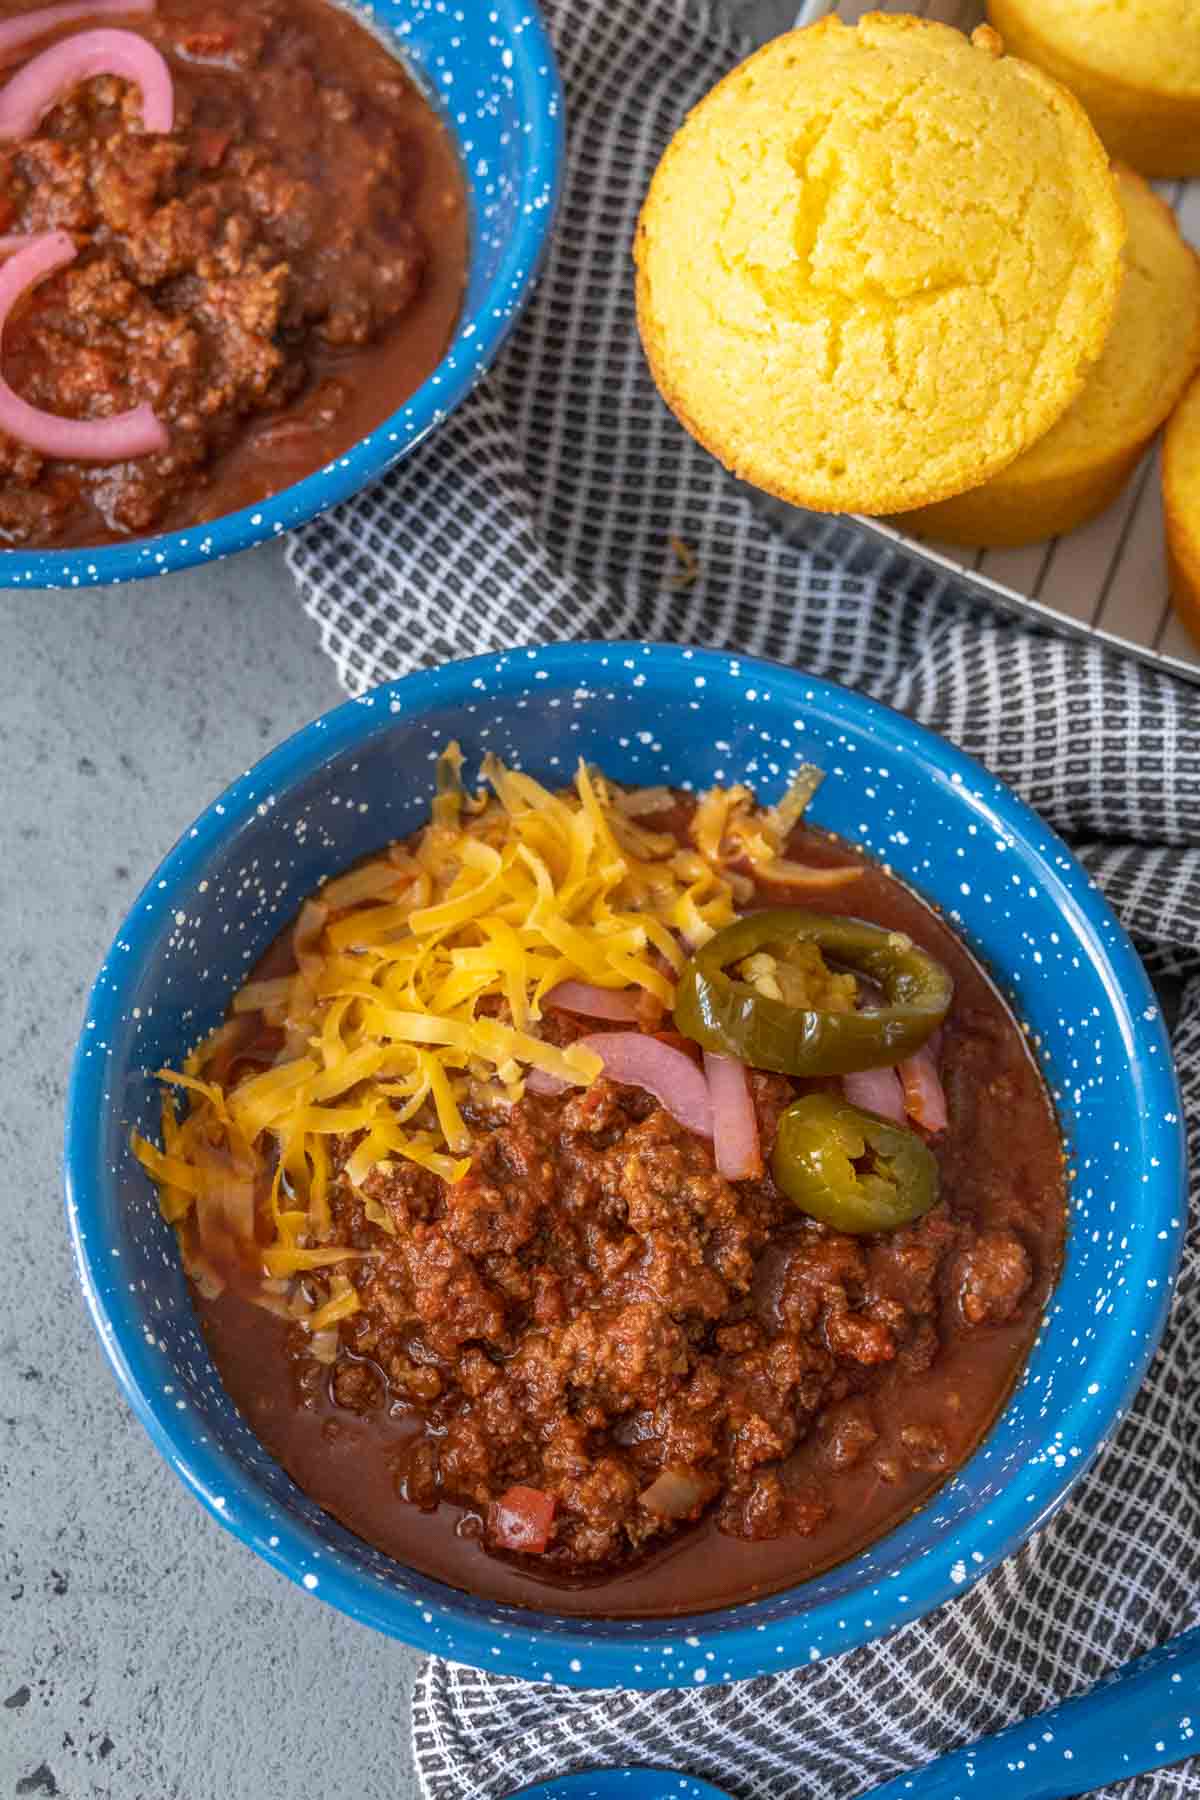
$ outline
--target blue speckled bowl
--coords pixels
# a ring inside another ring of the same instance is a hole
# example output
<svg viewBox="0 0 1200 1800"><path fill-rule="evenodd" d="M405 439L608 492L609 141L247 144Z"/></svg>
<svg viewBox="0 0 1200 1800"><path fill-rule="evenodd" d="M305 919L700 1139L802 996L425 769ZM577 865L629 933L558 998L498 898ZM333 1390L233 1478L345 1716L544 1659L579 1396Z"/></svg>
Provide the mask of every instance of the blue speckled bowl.
<svg viewBox="0 0 1200 1800"><path fill-rule="evenodd" d="M602 1768L567 1775L528 1787L508 1796L508 1800L731 1800L728 1795L705 1781L682 1775L677 1771L657 1768L624 1766Z"/></svg>
<svg viewBox="0 0 1200 1800"><path fill-rule="evenodd" d="M66 1149L68 1212L85 1297L124 1392L164 1456L210 1512L269 1563L348 1614L410 1643L493 1671L580 1685L652 1687L750 1676L835 1654L888 1632L954 1596L1015 1549L1060 1503L1108 1436L1141 1380L1165 1318L1186 1211L1180 1106L1166 1034L1143 970L1110 910L1061 842L999 782L944 742L868 699L782 667L703 651L642 644L579 644L472 659L381 687L309 725L232 786L187 832L135 902L95 982L71 1082ZM307 1500L263 1451L227 1400L196 1328L173 1242L126 1141L131 1124L154 1130L158 1100L150 1070L172 1062L220 1019L234 987L321 877L417 826L427 812L437 751L454 734L472 762L490 748L550 780L566 780L581 754L622 780L689 786L744 779L772 800L800 757L826 769L813 818L874 852L946 912L992 969L1028 1028L1061 1112L1073 1174L1068 1262L1021 1386L982 1447L933 1502L867 1552L792 1591L723 1612L652 1623L567 1620L478 1601L400 1567L346 1533Z"/></svg>
<svg viewBox="0 0 1200 1800"><path fill-rule="evenodd" d="M0 588L74 588L157 576L229 555L275 537L357 492L401 460L457 407L491 364L528 297L544 256L559 197L564 135L563 100L555 59L534 0L339 0L395 40L400 55L442 115L460 151L470 206L470 257L466 295L455 335L439 366L403 407L334 462L264 501L200 526L103 547L62 550L0 549Z"/></svg>

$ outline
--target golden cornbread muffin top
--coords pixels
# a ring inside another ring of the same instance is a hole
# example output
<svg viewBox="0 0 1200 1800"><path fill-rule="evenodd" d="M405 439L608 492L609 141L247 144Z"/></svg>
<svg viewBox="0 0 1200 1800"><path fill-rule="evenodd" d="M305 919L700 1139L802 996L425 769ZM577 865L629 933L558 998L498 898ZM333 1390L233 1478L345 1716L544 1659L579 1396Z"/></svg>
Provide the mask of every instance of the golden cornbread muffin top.
<svg viewBox="0 0 1200 1800"><path fill-rule="evenodd" d="M1112 331L1078 398L1050 430L996 479L1004 485L1019 480L1023 487L1102 457L1108 449L1151 435L1174 405L1200 358L1200 261L1181 236L1173 212L1136 173L1118 165L1115 171L1128 229L1124 278Z"/></svg>
<svg viewBox="0 0 1200 1800"><path fill-rule="evenodd" d="M902 528L964 545L1029 543L1071 530L1111 503L1200 364L1200 260L1180 234L1173 212L1140 176L1118 164L1115 171L1128 230L1124 277L1114 323L1103 351L1074 402L1045 436L984 484L899 518Z"/></svg>
<svg viewBox="0 0 1200 1800"><path fill-rule="evenodd" d="M1070 404L1106 339L1120 287L1123 222L1106 156L1076 101L1054 81L1024 63L998 55L999 39L986 29L972 42L950 28L901 15L871 14L851 29L832 17L771 42L727 76L691 113L659 164L643 209L636 246L639 324L650 364L665 398L694 435L739 475L798 504L838 511L888 512L916 506L984 481L1044 433Z"/></svg>
<svg viewBox="0 0 1200 1800"><path fill-rule="evenodd" d="M1200 94L1200 8L1195 0L1008 0L1013 9L1026 15L1030 26L1051 48L1118 82L1170 94Z"/></svg>
<svg viewBox="0 0 1200 1800"><path fill-rule="evenodd" d="M1163 463L1163 493L1169 533L1176 541L1172 546L1177 551L1181 542L1186 548L1193 566L1190 572L1196 581L1200 581L1200 380L1199 376L1189 388L1168 422L1164 440Z"/></svg>
<svg viewBox="0 0 1200 1800"><path fill-rule="evenodd" d="M1200 378L1196 379L1169 420L1165 435L1163 459L1163 494L1171 594L1179 617L1200 645Z"/></svg>
<svg viewBox="0 0 1200 1800"><path fill-rule="evenodd" d="M1181 507L1190 510L1193 529L1200 538L1200 378L1188 390L1170 420L1167 431L1164 457L1165 469L1165 485L1172 490Z"/></svg>

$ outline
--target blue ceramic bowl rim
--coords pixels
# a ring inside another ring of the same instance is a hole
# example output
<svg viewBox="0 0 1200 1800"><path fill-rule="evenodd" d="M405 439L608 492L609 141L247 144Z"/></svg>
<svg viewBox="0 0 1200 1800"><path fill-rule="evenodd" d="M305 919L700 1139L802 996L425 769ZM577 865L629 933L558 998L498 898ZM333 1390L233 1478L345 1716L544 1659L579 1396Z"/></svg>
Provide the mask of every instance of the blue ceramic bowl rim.
<svg viewBox="0 0 1200 1800"><path fill-rule="evenodd" d="M801 1616L757 1622L758 1601L692 1618L689 1629L720 1654L713 1679L744 1679L812 1662L873 1642L968 1591L1057 1510L1109 1439L1140 1385L1166 1323L1187 1217L1187 1157L1182 1105L1169 1041L1146 972L1108 903L1067 847L1022 800L972 758L900 713L851 689L764 659L740 656L739 671L791 691L796 705L836 705L845 721L888 734L894 753L917 754L944 783L984 793L996 825L1027 845L1049 889L1082 931L1132 1043L1138 1034L1156 1050L1136 1064L1141 1088L1140 1127L1154 1180L1161 1229L1143 1254L1144 1289L1120 1288L1121 1306L1090 1369L1103 1398L1056 1416L1079 1455L1027 1464L990 1503L986 1523L960 1523L894 1578L822 1602ZM549 678L584 686L624 654L640 655L678 673L713 681L728 672L729 658L720 652L633 641L568 643L459 660L378 687L329 711L292 735L230 785L179 839L136 898L115 938L126 952L117 963L132 970L161 920L204 874L211 849L250 822L264 790L279 794L343 752L433 708L468 705L485 673L494 698L522 688L524 655L535 655ZM299 1586L306 1547L302 1527L280 1516L190 1417L164 1402L137 1312L98 1237L93 1172L103 1169L104 1060L88 1056L85 1031L73 1059L67 1100L64 1175L66 1207L78 1278L106 1355L127 1400L169 1466L223 1527ZM455 1589L439 1586L441 1616L455 1622L454 1659L497 1673L546 1680L589 1687L657 1688L676 1684L684 1656L679 1619L616 1622L637 1637L613 1635L610 1623L504 1608L503 1626L466 1611ZM446 1653L445 1634L424 1602L383 1589L325 1560L317 1596L356 1620L432 1654ZM109 1041L123 1012L121 978L94 985L84 1014L97 1042Z"/></svg>
<svg viewBox="0 0 1200 1800"><path fill-rule="evenodd" d="M729 1793L698 1777L682 1774L679 1770L652 1765L605 1765L539 1781L511 1792L504 1800L685 1800L733 1800Z"/></svg>
<svg viewBox="0 0 1200 1800"><path fill-rule="evenodd" d="M512 76L524 89L528 157L516 224L500 265L476 312L461 318L445 357L403 405L334 461L266 499L203 524L113 545L36 550L0 549L0 589L70 589L160 576L202 563L214 562L277 537L356 494L404 458L465 399L489 368L518 319L544 262L561 194L565 149L565 103L555 55L535 0L490 0L492 13L503 22L513 49ZM456 355L464 325L474 325L470 356ZM393 46L403 57L403 37L389 31ZM380 24L373 7L367 6L370 24Z"/></svg>

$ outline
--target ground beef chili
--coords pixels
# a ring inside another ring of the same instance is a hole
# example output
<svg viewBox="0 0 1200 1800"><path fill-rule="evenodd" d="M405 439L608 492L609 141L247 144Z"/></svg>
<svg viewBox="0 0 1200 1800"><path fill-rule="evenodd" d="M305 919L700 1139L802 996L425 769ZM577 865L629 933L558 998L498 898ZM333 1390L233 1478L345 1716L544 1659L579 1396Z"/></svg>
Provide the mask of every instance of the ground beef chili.
<svg viewBox="0 0 1200 1800"><path fill-rule="evenodd" d="M1063 1251L1064 1161L1052 1108L1021 1031L991 982L944 921L882 870L822 834L800 830L789 851L809 863L864 863L859 882L821 895L821 910L856 915L906 933L950 970L956 993L940 1050L951 1124L937 1144L941 1200L916 1223L885 1235L849 1237L796 1214L770 1179L729 1183L716 1173L711 1145L684 1129L645 1092L609 1082L472 1116L473 1168L456 1188L410 1163L371 1172L365 1190L394 1220L396 1236L382 1233L346 1186L333 1188L340 1239L377 1252L360 1314L345 1322L333 1367L314 1362L306 1334L230 1293L200 1303L203 1323L224 1382L260 1436L305 1490L353 1531L405 1563L489 1598L612 1617L711 1609L792 1584L862 1548L918 1505L964 1460L1001 1408L1029 1348ZM752 1088L764 1144L803 1082L755 1073ZM688 1517L673 1524L638 1499L662 1480ZM525 1502L521 1489L556 1502L550 1541ZM554 1027L563 1042L591 1027L561 1012ZM290 966L283 941L269 971ZM514 1552L525 1530L538 1554Z"/></svg>
<svg viewBox="0 0 1200 1800"><path fill-rule="evenodd" d="M155 13L117 22L148 37L168 60L175 86L176 128L166 137L142 131L138 90L116 77L100 76L79 86L47 115L35 136L0 146L0 233L69 232L79 249L75 262L37 288L5 330L4 373L19 395L42 409L76 418L104 417L147 401L170 432L166 451L111 465L60 462L0 437L0 546L92 544L206 521L255 502L322 466L387 417L435 367L449 339L463 293L467 222L463 181L445 128L383 43L329 0L160 0ZM0 0L0 18L30 9ZM35 54L54 39L48 34L20 54Z"/></svg>

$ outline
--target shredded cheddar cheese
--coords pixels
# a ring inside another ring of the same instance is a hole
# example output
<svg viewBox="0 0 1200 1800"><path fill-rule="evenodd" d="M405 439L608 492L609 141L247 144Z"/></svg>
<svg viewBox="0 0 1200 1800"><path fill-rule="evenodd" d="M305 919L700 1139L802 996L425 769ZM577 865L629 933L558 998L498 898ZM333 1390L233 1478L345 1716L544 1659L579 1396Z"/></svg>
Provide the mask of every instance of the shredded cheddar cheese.
<svg viewBox="0 0 1200 1800"><path fill-rule="evenodd" d="M327 882L302 909L292 932L295 973L249 980L233 998L230 1019L190 1054L179 1071L163 1070L162 1147L134 1133L131 1147L158 1187L162 1215L179 1230L186 1266L214 1291L236 1266L259 1302L324 1334L359 1310L353 1272L371 1253L338 1241L330 1198L335 1183L349 1183L370 1222L394 1236L391 1214L362 1187L373 1170L406 1160L454 1184L470 1169L472 1141L464 1106L519 1102L530 1070L584 1088L601 1072L601 1058L580 1043L561 1048L541 1034L546 997L565 980L640 994L651 1018L670 1012L686 957L732 919L757 879L785 867L784 845L819 777L803 769L776 810L757 810L748 788L714 789L700 798L690 822L690 845L655 824L674 802L667 789L627 793L581 763L572 790L556 793L489 754L478 793L463 789L461 751L452 742L439 758L430 821L414 838ZM820 871L826 882L851 877L856 871Z"/></svg>

